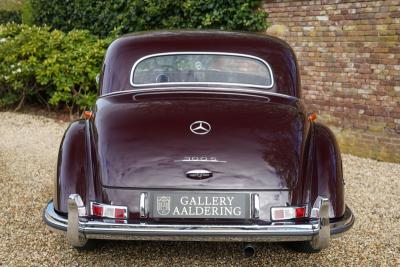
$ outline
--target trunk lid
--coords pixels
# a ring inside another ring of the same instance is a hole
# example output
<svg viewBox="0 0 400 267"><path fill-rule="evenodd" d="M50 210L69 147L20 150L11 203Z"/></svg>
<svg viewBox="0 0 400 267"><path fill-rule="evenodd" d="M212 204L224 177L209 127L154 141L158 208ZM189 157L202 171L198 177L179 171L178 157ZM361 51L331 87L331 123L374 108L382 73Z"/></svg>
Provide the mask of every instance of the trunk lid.
<svg viewBox="0 0 400 267"><path fill-rule="evenodd" d="M302 103L291 97L209 92L161 92L157 93L128 94L102 97L97 102L93 132L97 149L98 165L100 172L102 184L109 187L214 190L289 190L295 187L302 172L302 162L304 146L309 126ZM199 121L208 123L212 129L206 134L194 134L189 127ZM188 178L187 171L206 170L212 173L212 177L205 179L196 179Z"/></svg>

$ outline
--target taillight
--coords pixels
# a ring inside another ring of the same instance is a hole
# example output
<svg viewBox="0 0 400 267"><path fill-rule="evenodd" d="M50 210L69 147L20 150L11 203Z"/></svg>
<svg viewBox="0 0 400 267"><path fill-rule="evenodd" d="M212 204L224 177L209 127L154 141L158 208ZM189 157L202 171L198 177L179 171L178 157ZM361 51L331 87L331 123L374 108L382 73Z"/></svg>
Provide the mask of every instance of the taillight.
<svg viewBox="0 0 400 267"><path fill-rule="evenodd" d="M101 204L93 203L91 203L91 215L101 217L103 217L104 208L103 207Z"/></svg>
<svg viewBox="0 0 400 267"><path fill-rule="evenodd" d="M295 207L296 218L301 218L305 217L306 213L306 208L304 207L297 207L296 209Z"/></svg>
<svg viewBox="0 0 400 267"><path fill-rule="evenodd" d="M127 207L123 206L121 206L109 205L95 202L91 202L90 205L90 214L93 216L101 217L106 218L123 219L127 219L127 215L128 215L127 211Z"/></svg>
<svg viewBox="0 0 400 267"><path fill-rule="evenodd" d="M271 210L271 218L273 221L286 220L306 217L307 208L304 206L300 207L272 207Z"/></svg>

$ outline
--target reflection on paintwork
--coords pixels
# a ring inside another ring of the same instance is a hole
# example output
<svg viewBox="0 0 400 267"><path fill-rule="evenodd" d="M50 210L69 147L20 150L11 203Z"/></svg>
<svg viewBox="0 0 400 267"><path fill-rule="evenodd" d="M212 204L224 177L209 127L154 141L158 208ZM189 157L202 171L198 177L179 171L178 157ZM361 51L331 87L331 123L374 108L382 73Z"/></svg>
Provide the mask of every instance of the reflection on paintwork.
<svg viewBox="0 0 400 267"><path fill-rule="evenodd" d="M191 99L182 99L178 96L164 100L152 100L132 101L132 95L119 96L98 101L96 118L97 146L99 153L102 184L111 187L150 188L162 188L219 189L229 188L234 189L293 189L299 180L299 169L302 152L303 134L305 121L302 106L298 107L287 100L287 103L265 102L245 98L240 101L232 101L229 97L225 99L208 99L201 94ZM187 129L189 124L200 119L204 120L213 125L213 131L204 136L194 135ZM185 173L193 169L208 169L214 174L212 178L204 180L191 180L186 178ZM219 163L208 161L175 161L191 154L222 159L227 162Z"/></svg>

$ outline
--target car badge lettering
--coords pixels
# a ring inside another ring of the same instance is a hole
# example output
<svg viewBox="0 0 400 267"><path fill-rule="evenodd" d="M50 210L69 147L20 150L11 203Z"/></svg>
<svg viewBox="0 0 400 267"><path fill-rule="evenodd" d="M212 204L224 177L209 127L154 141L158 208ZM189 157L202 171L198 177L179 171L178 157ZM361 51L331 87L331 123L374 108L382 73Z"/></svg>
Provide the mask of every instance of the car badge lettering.
<svg viewBox="0 0 400 267"><path fill-rule="evenodd" d="M157 212L161 215L168 215L170 212L170 208L171 198L168 196L157 196Z"/></svg>
<svg viewBox="0 0 400 267"><path fill-rule="evenodd" d="M202 121L195 121L190 125L190 129L192 133L199 135L203 135L208 134L211 130L211 126L208 122Z"/></svg>

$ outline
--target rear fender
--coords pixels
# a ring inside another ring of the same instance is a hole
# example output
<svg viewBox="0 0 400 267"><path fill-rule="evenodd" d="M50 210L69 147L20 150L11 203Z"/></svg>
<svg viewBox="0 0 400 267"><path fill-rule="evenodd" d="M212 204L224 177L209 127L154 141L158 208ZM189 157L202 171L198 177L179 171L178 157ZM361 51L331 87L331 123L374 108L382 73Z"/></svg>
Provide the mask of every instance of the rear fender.
<svg viewBox="0 0 400 267"><path fill-rule="evenodd" d="M95 196L94 191L93 180L91 153L91 146L89 130L89 120L78 120L71 123L64 135L59 150L57 168L57 175L55 181L54 197L53 198L54 204L56 211L63 213L67 213L68 207L68 198L70 194L79 194L86 205L91 198L93 200Z"/></svg>
<svg viewBox="0 0 400 267"><path fill-rule="evenodd" d="M332 131L324 125L317 123L313 123L313 127L314 137L312 170L310 192L310 203L314 203L318 196L320 196L328 198L330 202L329 209L329 218L338 218L343 216L345 210L344 195L344 184L341 155L338 144Z"/></svg>

